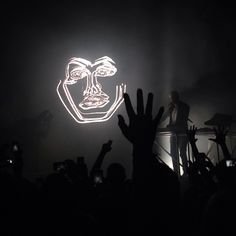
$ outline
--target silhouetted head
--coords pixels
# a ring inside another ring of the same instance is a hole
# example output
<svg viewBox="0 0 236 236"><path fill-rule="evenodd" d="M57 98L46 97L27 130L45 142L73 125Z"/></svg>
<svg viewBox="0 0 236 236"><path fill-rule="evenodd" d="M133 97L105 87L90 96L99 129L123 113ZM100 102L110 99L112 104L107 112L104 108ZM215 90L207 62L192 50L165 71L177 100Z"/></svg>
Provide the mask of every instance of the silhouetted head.
<svg viewBox="0 0 236 236"><path fill-rule="evenodd" d="M179 101L179 93L177 92L178 91L172 90L170 93L169 97L172 103L178 103Z"/></svg>
<svg viewBox="0 0 236 236"><path fill-rule="evenodd" d="M125 181L126 177L125 169L121 164L117 163L113 163L111 164L110 164L107 170L107 177L106 175L108 181L115 183L123 183Z"/></svg>

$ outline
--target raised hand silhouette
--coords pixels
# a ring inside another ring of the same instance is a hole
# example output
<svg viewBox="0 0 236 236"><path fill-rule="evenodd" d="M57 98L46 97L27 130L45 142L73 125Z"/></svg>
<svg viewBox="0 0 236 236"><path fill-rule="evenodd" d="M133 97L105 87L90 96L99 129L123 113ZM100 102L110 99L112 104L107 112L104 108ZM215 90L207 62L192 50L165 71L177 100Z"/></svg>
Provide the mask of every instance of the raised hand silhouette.
<svg viewBox="0 0 236 236"><path fill-rule="evenodd" d="M156 116L153 118L152 114L153 102L153 93L148 93L146 108L144 105L143 92L140 88L137 91L137 110L135 112L128 94L124 94L125 105L129 120L129 124L126 124L124 117L118 114L119 123L118 124L124 136L132 143L133 149L132 183L132 192L131 196L132 201L131 216L131 230L134 230L132 235L143 234L150 234L157 230L157 229L162 232L161 226L166 232L166 223L170 217L175 218L176 209L178 208L179 188L178 176L168 167L158 161L152 151L153 144L156 136L157 127L164 111L163 107L160 108Z"/></svg>
<svg viewBox="0 0 236 236"><path fill-rule="evenodd" d="M197 130L197 126L196 128L193 124L193 126L190 126L187 132L187 136L190 143L196 143L196 141L199 140L195 138L195 137Z"/></svg>
<svg viewBox="0 0 236 236"><path fill-rule="evenodd" d="M214 128L215 136L215 138L210 138L209 140L213 141L214 142L218 145L220 145L223 153L224 157L226 160L231 158L231 156L227 147L226 142L226 136L228 133L228 131L225 126L219 126L216 128Z"/></svg>
<svg viewBox="0 0 236 236"><path fill-rule="evenodd" d="M143 93L142 89L137 89L137 113L134 111L129 95L125 93L124 96L124 100L126 109L129 119L129 125L127 125L123 116L122 115L118 115L119 120L118 124L124 136L132 143L134 147L144 149L148 148L148 149L152 148L153 143L155 138L157 126L159 123L161 118L164 111L164 107L161 107L153 120L152 114L153 102L153 94L151 93L148 94L147 104L145 110L144 108Z"/></svg>
<svg viewBox="0 0 236 236"><path fill-rule="evenodd" d="M227 134L228 134L228 130L223 126L219 126L216 128L214 128L215 136L214 140L213 138L208 139L216 143L221 145L225 143L225 139Z"/></svg>
<svg viewBox="0 0 236 236"><path fill-rule="evenodd" d="M91 169L90 174L91 177L93 178L96 172L100 171L103 163L104 157L105 159L106 154L112 150L112 140L108 140L107 142L103 144L100 152L94 164Z"/></svg>
<svg viewBox="0 0 236 236"><path fill-rule="evenodd" d="M106 153L112 150L112 140L108 140L108 142L103 144L102 147L102 148L101 152L105 152Z"/></svg>
<svg viewBox="0 0 236 236"><path fill-rule="evenodd" d="M192 151L195 158L199 156L199 153L196 143L198 139L195 136L197 131L197 127L196 127L193 125L192 127L191 125L187 131L187 136L188 140L191 145Z"/></svg>

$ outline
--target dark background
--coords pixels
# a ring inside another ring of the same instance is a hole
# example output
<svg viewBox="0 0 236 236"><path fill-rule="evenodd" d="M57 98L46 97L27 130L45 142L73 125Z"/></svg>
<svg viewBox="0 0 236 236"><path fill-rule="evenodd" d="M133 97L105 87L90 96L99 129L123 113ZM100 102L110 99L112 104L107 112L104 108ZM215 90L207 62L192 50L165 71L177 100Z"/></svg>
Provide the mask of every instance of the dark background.
<svg viewBox="0 0 236 236"><path fill-rule="evenodd" d="M18 1L1 1L1 91L0 95L1 123L1 143L14 139L19 139L25 153L25 174L31 177L43 175L52 169L52 165L54 161L83 156L90 167L99 151L102 144L109 139L113 139L113 149L104 163L104 167L114 161L124 164L129 174L131 169L131 147L122 135L117 125L117 113L125 114L124 105L122 105L109 121L103 123L83 124L78 124L71 118L62 105L56 93L56 87L59 81L64 78L65 67L71 57L81 57L92 61L105 55L111 57L115 61L118 70L117 77L117 84L123 82L127 84L127 92L135 99L136 88L142 87L145 95L150 91L155 94L155 112L159 105L168 105L168 94L171 89L179 90L182 99L191 105L190 119L199 127L205 127L204 122L212 117L216 113L230 114L236 118L235 103L235 60L236 20L235 9L231 3L218 4L204 1L190 1L186 4L167 1L160 2L150 1L69 1L34 1L30 2ZM44 110L49 110L53 116L49 127L42 132L41 115Z"/></svg>

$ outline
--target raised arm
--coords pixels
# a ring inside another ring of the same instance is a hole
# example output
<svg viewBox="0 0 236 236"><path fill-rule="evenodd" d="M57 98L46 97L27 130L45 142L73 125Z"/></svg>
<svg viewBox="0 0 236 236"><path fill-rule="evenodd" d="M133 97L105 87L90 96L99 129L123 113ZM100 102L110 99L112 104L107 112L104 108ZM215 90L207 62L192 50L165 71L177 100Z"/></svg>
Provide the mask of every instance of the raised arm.
<svg viewBox="0 0 236 236"><path fill-rule="evenodd" d="M118 115L119 120L118 124L124 136L132 143L133 149L133 178L143 176L148 173L146 172L152 163L153 157L152 149L156 133L156 130L162 116L164 109L162 106L154 119L152 116L153 98L153 94L149 92L148 96L146 108L144 108L143 93L141 89L137 89L137 109L136 114L133 108L130 98L128 94L124 94L124 98L126 109L129 119L129 124L127 125L123 116L122 115Z"/></svg>
<svg viewBox="0 0 236 236"><path fill-rule="evenodd" d="M216 128L214 129L215 133L215 136L214 140L213 138L208 139L220 145L225 159L227 160L231 158L231 156L227 147L225 140L226 136L228 132L224 126L218 126L217 130Z"/></svg>
<svg viewBox="0 0 236 236"><path fill-rule="evenodd" d="M193 154L195 158L199 155L199 153L198 149L196 145L196 141L199 140L195 138L196 133L197 129L194 125L192 126L190 126L187 132L187 134L188 140L191 146Z"/></svg>
<svg viewBox="0 0 236 236"><path fill-rule="evenodd" d="M103 144L100 152L91 170L90 175L91 176L92 176L97 172L95 171L101 170L102 164L106 154L111 151L112 147L112 140L107 141L109 142Z"/></svg>

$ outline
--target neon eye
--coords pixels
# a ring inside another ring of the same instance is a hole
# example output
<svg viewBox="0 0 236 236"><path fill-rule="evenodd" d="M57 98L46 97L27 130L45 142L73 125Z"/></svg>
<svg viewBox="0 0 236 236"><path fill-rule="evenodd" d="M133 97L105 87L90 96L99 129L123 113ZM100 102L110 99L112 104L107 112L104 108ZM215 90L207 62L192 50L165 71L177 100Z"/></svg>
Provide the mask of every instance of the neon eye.
<svg viewBox="0 0 236 236"><path fill-rule="evenodd" d="M71 71L70 74L71 79L76 80L82 79L83 78L87 76L87 75L86 71L80 70L73 70L75 71Z"/></svg>
<svg viewBox="0 0 236 236"><path fill-rule="evenodd" d="M117 71L115 67L111 66L109 66L103 65L105 66L98 67L96 71L97 76L105 77L114 75L116 72Z"/></svg>
<svg viewBox="0 0 236 236"><path fill-rule="evenodd" d="M102 76L106 76L107 75L107 71L103 69L99 69L97 72L98 75Z"/></svg>
<svg viewBox="0 0 236 236"><path fill-rule="evenodd" d="M76 71L72 71L70 74L70 76L74 79L79 79L81 76L82 72L77 70Z"/></svg>

